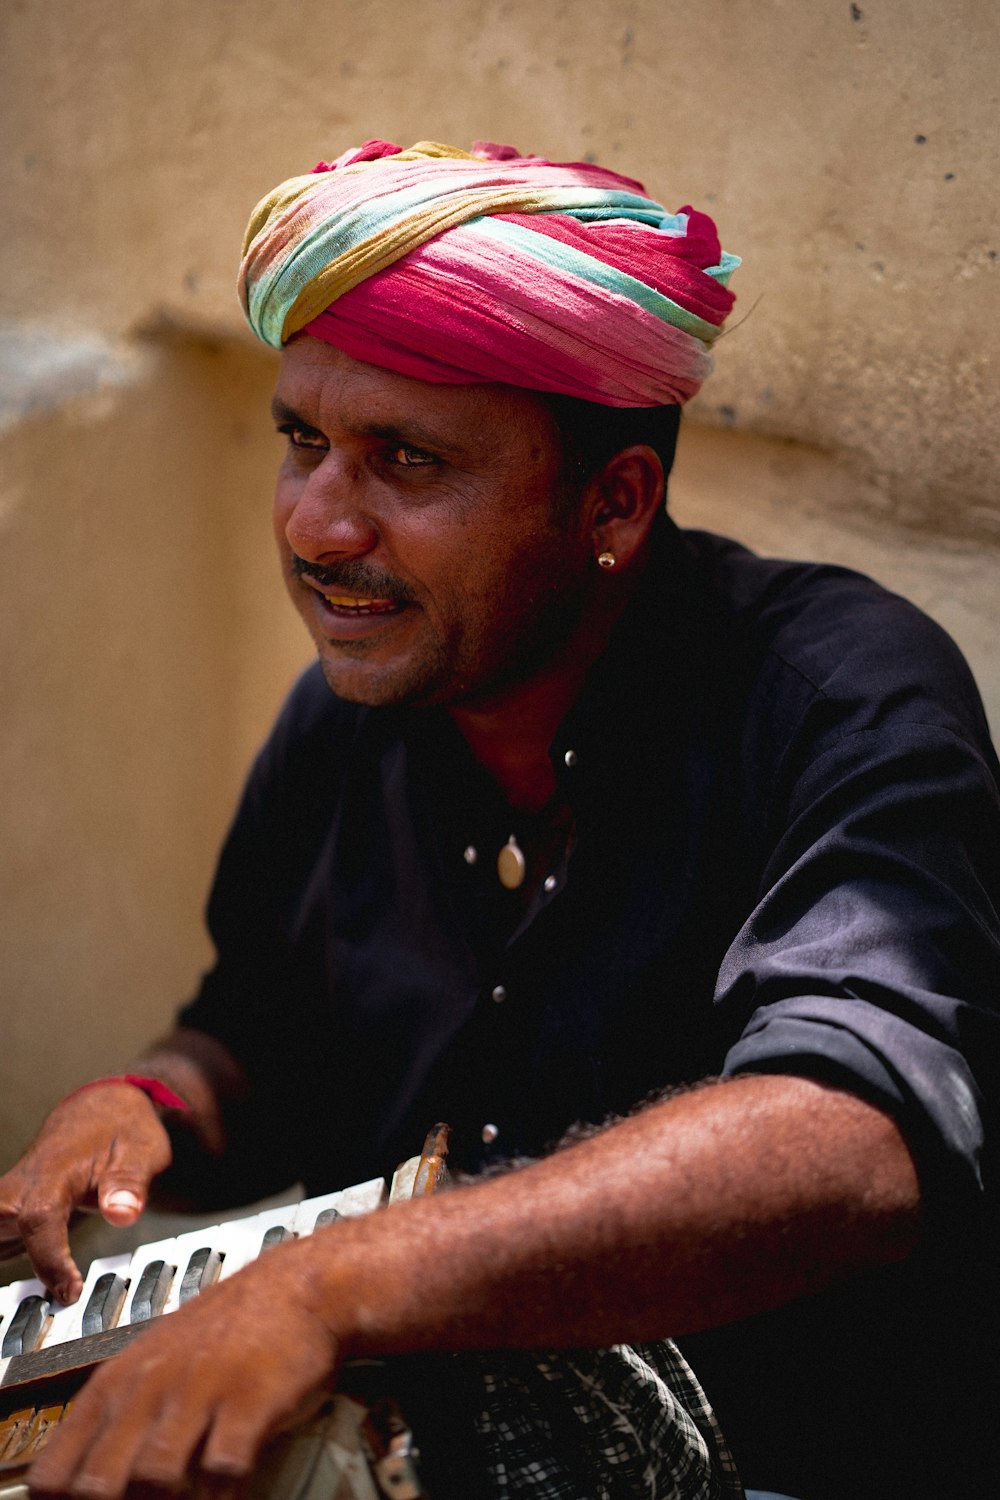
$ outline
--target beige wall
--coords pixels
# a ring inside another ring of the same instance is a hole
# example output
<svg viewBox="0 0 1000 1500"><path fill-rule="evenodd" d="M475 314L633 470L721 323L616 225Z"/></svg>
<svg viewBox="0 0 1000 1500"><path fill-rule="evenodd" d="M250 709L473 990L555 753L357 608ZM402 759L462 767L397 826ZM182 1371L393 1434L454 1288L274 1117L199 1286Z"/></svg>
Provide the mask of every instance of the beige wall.
<svg viewBox="0 0 1000 1500"><path fill-rule="evenodd" d="M122 387L71 401L10 427L4 441L3 509L0 513L0 694L3 722L0 750L0 969L4 1034L0 1049L0 1137L5 1157L49 1100L76 1080L124 1064L190 991L207 951L199 920L214 853L248 756L307 647L271 560L267 491L277 441L258 415L266 407L271 361L252 352L211 350L192 344L147 348Z"/></svg>
<svg viewBox="0 0 1000 1500"><path fill-rule="evenodd" d="M207 953L198 918L213 855L249 755L307 649L273 575L266 510L276 445L262 418L273 366L243 332L231 290L239 239L250 206L274 182L367 137L507 140L560 158L586 154L640 177L672 207L691 200L717 215L726 247L744 255L734 329L719 345L719 371L693 409L673 493L682 520L732 531L769 550L832 557L872 570L932 609L967 649L1000 726L1000 673L995 648L1000 520L995 379L1000 303L995 184L1000 13L991 0L790 4L790 0L482 0L306 0L284 7L267 0L8 0L0 9L3 241L0 251L0 713L0 1006L0 1162L15 1154L49 1102L86 1075L121 1064L189 990Z"/></svg>

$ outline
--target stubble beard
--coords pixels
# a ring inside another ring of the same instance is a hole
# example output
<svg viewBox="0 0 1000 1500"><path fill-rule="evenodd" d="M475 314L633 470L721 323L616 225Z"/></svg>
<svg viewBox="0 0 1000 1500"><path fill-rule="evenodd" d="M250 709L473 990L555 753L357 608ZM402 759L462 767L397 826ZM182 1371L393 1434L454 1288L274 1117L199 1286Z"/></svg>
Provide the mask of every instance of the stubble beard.
<svg viewBox="0 0 1000 1500"><path fill-rule="evenodd" d="M354 641L343 648L324 639L317 642L321 669L330 690L342 700L369 707L412 707L438 701L433 687L445 673L446 655L443 645L426 644L416 656L379 666L365 661L379 647L377 642Z"/></svg>
<svg viewBox="0 0 1000 1500"><path fill-rule="evenodd" d="M587 605L583 590L563 587L564 579L542 588L526 629L522 621L512 621L508 634L493 641L491 652L473 652L471 659L462 661L461 652L445 638L427 635L397 659L378 664L370 660L383 644L376 638L341 644L333 643L312 627L324 677L331 691L341 699L370 707L422 708L481 704L523 685L554 661L575 634ZM421 606L411 603L410 611L418 611Z"/></svg>
<svg viewBox="0 0 1000 1500"><path fill-rule="evenodd" d="M545 545L541 550L549 562L533 569L535 589L527 595L530 607L509 622L506 636L493 640L489 653L482 646L490 637L489 621L479 611L481 596L471 593L471 607L457 618L477 620L479 646L466 661L454 639L426 631L398 660L379 665L364 662L382 648L381 638L332 644L313 621L309 622L326 682L336 697L370 707L421 707L474 705L513 690L553 663L577 633L588 605L587 587L563 559L565 518L578 499L578 489L563 479L553 496ZM327 587L344 586L359 592L406 601L409 609L401 619L423 612L412 591L385 571L364 561L348 560L328 567L307 564L293 554L288 569L293 598L306 574ZM354 663L362 668L357 683L349 680Z"/></svg>

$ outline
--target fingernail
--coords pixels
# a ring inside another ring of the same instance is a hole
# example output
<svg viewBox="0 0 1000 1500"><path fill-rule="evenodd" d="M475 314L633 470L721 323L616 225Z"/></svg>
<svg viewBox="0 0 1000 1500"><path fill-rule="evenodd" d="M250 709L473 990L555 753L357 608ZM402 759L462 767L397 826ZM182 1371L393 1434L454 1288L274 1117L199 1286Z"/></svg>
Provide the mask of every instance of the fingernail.
<svg viewBox="0 0 1000 1500"><path fill-rule="evenodd" d="M105 1202L106 1208L123 1209L131 1211L138 1211L141 1207L141 1201L135 1193L129 1190L119 1189L108 1194Z"/></svg>

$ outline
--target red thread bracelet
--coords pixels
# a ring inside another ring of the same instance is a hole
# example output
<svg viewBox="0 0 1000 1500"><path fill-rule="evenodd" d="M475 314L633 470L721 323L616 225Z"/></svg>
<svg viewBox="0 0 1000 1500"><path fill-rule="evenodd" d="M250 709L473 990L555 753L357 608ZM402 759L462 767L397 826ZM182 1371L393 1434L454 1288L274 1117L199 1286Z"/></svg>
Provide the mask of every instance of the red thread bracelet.
<svg viewBox="0 0 1000 1500"><path fill-rule="evenodd" d="M135 1086L143 1092L156 1104L163 1107L186 1112L190 1109L188 1104L158 1079L134 1074L127 1074L99 1079L83 1084L66 1096L62 1102L66 1102L78 1094L95 1087L121 1083L125 1083Z"/></svg>

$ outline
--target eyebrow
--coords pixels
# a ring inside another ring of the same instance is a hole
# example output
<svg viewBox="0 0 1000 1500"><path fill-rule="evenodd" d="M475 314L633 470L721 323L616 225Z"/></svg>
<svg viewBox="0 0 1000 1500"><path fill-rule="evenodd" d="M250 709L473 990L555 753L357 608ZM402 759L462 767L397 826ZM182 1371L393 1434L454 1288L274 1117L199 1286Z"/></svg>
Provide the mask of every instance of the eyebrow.
<svg viewBox="0 0 1000 1500"><path fill-rule="evenodd" d="M375 422L346 423L347 429L354 436L369 437L406 446L423 447L453 456L461 456L467 453L467 447L445 438L441 434L426 426L417 419L407 418L405 424ZM271 403L272 418L278 425L293 423L311 431L319 431L279 396L275 395Z"/></svg>
<svg viewBox="0 0 1000 1500"><path fill-rule="evenodd" d="M270 406L272 418L276 423L286 423L293 422L304 427L311 425L304 422L296 411L285 403L281 398L275 395L272 399Z"/></svg>

